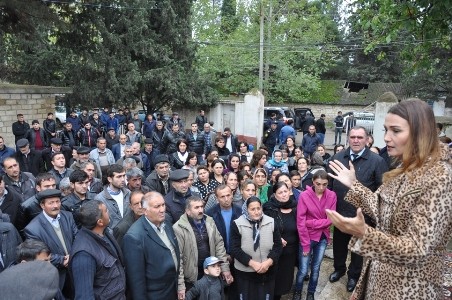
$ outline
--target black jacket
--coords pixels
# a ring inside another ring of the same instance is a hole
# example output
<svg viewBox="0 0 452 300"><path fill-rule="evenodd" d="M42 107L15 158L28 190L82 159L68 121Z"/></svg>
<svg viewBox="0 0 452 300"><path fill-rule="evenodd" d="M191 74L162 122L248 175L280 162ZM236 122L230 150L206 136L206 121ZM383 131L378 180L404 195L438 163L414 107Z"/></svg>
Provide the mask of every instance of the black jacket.
<svg viewBox="0 0 452 300"><path fill-rule="evenodd" d="M382 184L382 175L388 170L387 165L381 157L366 148L362 155L354 160L353 163L355 170L357 180L373 192ZM336 208L337 212L346 217L356 217L356 207L344 200L345 196L349 189L337 180L331 178L329 186L337 195L337 206ZM330 160L338 160L346 166L348 166L351 159L350 156L350 147L335 154ZM329 173L333 173L330 169Z"/></svg>
<svg viewBox="0 0 452 300"><path fill-rule="evenodd" d="M158 149L156 150L161 151L161 147L163 139L163 137L165 133L165 129L159 130L156 128L155 128L152 133L153 147L153 149Z"/></svg>
<svg viewBox="0 0 452 300"><path fill-rule="evenodd" d="M21 235L23 230L39 213L41 213L42 209L35 195L34 195L24 201L20 204L19 211L17 217L17 229L21 231Z"/></svg>
<svg viewBox="0 0 452 300"><path fill-rule="evenodd" d="M204 127L204 124L208 122L208 120L206 116L205 115L203 116L200 115L196 116L196 117L195 121L198 127L199 128L197 129L202 131Z"/></svg>
<svg viewBox="0 0 452 300"><path fill-rule="evenodd" d="M171 154L177 151L176 144L178 140L183 139L185 138L185 134L181 131L176 132L170 131L166 131L164 135L163 135L161 147L161 153Z"/></svg>
<svg viewBox="0 0 452 300"><path fill-rule="evenodd" d="M30 152L27 157L23 154L20 151L16 152L16 159L19 163L20 169L23 172L28 172L36 176L40 173L45 172L45 165L44 161L42 157L42 152L40 151L31 149Z"/></svg>
<svg viewBox="0 0 452 300"><path fill-rule="evenodd" d="M13 180L8 176L6 175L2 178L5 182L5 186L8 187L12 188L16 193L18 193L21 198L21 202L36 194L36 189L35 191L36 183L35 185L36 180L32 173L26 172L22 172L21 170L19 177L20 186L13 182Z"/></svg>
<svg viewBox="0 0 452 300"><path fill-rule="evenodd" d="M164 196L166 195L163 183L161 181L158 176L157 172L154 170L146 179L145 183L151 190L152 191L156 191L163 195ZM168 193L172 188L171 182L168 178Z"/></svg>
<svg viewBox="0 0 452 300"><path fill-rule="evenodd" d="M10 222L5 222L4 223L0 215L0 254L2 258L5 268L11 264L16 261L17 246L22 242L22 240L19 234L16 229ZM1 265L0 267L0 273L1 271Z"/></svg>
<svg viewBox="0 0 452 300"><path fill-rule="evenodd" d="M42 150L41 155L42 153L42 159L44 160L45 164L46 170L49 171L53 168L53 166L51 162L51 157L54 152L53 152L51 148L47 148L47 149ZM62 145L61 148L60 152L62 152L64 156L66 161L66 165L67 169L70 165L70 161L72 157L72 150L70 147Z"/></svg>
<svg viewBox="0 0 452 300"><path fill-rule="evenodd" d="M88 192L87 192L84 200L83 201L79 198L73 193L71 193L65 197L61 200L61 209L72 213L78 228L81 228L80 220L78 219L77 214L81 206L85 201L89 201L95 198L95 194Z"/></svg>
<svg viewBox="0 0 452 300"><path fill-rule="evenodd" d="M325 122L323 118L320 118L316 120L315 125L316 129L316 133L320 133L325 134L326 132Z"/></svg>
<svg viewBox="0 0 452 300"><path fill-rule="evenodd" d="M193 133L189 132L186 136L186 137L188 144L188 149L190 152L194 152L198 155L201 155L205 153L205 137L203 133L199 132L198 131L197 136L195 140Z"/></svg>
<svg viewBox="0 0 452 300"><path fill-rule="evenodd" d="M95 128L91 128L88 132L85 128L81 128L78 133L78 137L82 146L88 147L91 148L96 147L97 138L101 137L100 136L100 133Z"/></svg>
<svg viewBox="0 0 452 300"><path fill-rule="evenodd" d="M69 131L68 132L65 128L62 132L61 130L60 138L62 139L63 143L63 145L73 149L74 146L78 146L79 144L78 136L76 132L72 129ZM72 136L72 143L71 140L71 134Z"/></svg>
<svg viewBox="0 0 452 300"><path fill-rule="evenodd" d="M18 121L17 121L12 124L12 131L15 137L15 144L19 139L24 138L26 138L26 135L29 129L30 129L30 125L26 122L21 123Z"/></svg>
<svg viewBox="0 0 452 300"><path fill-rule="evenodd" d="M55 133L56 131L56 124L55 120L51 119L45 119L43 122L44 131L45 131L48 137L48 139L52 138L51 133Z"/></svg>
<svg viewBox="0 0 452 300"><path fill-rule="evenodd" d="M7 192L4 199L2 204L0 206L0 211L5 214L9 215L10 221L10 222L16 226L16 223L19 210L21 202L21 199L17 192L12 189L9 187L5 187L5 192Z"/></svg>
<svg viewBox="0 0 452 300"><path fill-rule="evenodd" d="M124 236L135 221L135 215L133 211L129 211L122 219L113 229L113 233L114 237L119 245L123 248L123 238Z"/></svg>
<svg viewBox="0 0 452 300"><path fill-rule="evenodd" d="M168 194L164 196L165 203L166 207L166 215L165 220L173 224L175 224L179 219L185 212L186 201L189 197L194 196L201 198L201 196L197 193L192 192L189 190L184 196L174 190L171 190Z"/></svg>

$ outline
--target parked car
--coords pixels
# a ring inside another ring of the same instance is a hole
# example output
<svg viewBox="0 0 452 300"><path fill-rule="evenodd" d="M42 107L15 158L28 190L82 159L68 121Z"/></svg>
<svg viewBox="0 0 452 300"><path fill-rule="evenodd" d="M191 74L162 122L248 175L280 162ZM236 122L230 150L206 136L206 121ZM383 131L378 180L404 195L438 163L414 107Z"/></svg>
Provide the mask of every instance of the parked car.
<svg viewBox="0 0 452 300"><path fill-rule="evenodd" d="M268 129L265 125L266 123L274 112L276 115L276 119L278 120L282 119L286 124L289 119L294 120L295 116L295 115L292 109L288 107L264 107L264 130Z"/></svg>
<svg viewBox="0 0 452 300"><path fill-rule="evenodd" d="M344 114L343 113L344 119L344 125L343 132L346 132L346 127L345 125L351 114L353 113L354 117L356 120L356 126L361 126L367 129L369 133L373 133L374 123L375 117L374 113L364 111L360 112L348 112Z"/></svg>
<svg viewBox="0 0 452 300"><path fill-rule="evenodd" d="M307 112L310 112L311 116L315 119L315 117L311 109L309 108L294 108L295 118L294 125L296 130L300 130L302 121L306 115Z"/></svg>
<svg viewBox="0 0 452 300"><path fill-rule="evenodd" d="M62 124L66 123L67 114L65 106L55 106L55 121L57 125L57 127L62 127Z"/></svg>

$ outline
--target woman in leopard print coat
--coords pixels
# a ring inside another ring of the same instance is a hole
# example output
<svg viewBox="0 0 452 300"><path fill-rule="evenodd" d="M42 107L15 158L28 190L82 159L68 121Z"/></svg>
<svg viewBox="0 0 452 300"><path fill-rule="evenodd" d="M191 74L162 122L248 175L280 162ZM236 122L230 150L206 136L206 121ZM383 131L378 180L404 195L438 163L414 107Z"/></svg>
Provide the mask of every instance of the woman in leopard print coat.
<svg viewBox="0 0 452 300"><path fill-rule="evenodd" d="M389 300L442 299L443 256L448 242L452 234L452 173L447 146L439 142L435 133L435 122L432 110L426 103L417 99L410 99L399 103L390 109L385 120L385 140L389 155L396 159L399 164L397 168L385 174L383 184L374 194L355 179L352 164L349 170L338 161L330 164L336 175L330 175L350 187L346 200L359 208L355 218L345 218L332 211L326 212L334 224L342 231L355 235L349 245L350 250L365 257L365 261L360 278L351 299ZM368 227L364 222L362 211L373 218L377 228Z"/></svg>

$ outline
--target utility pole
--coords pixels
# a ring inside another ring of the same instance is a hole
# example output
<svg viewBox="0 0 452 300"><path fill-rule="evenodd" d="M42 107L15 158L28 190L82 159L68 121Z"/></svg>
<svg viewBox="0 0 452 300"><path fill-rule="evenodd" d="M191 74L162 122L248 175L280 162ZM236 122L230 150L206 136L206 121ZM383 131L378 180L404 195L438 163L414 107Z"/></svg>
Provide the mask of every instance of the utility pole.
<svg viewBox="0 0 452 300"><path fill-rule="evenodd" d="M265 89L269 88L268 87L269 78L270 60L270 54L271 40L271 36L272 16L272 4L273 0L270 0L269 3L270 7L269 8L269 15L267 25L267 47L266 51L267 53L265 56L266 61L265 68L265 80L266 84Z"/></svg>
<svg viewBox="0 0 452 300"><path fill-rule="evenodd" d="M262 94L263 94L263 89L264 69L264 17L263 0L261 0L260 3L260 39L259 60L259 89Z"/></svg>

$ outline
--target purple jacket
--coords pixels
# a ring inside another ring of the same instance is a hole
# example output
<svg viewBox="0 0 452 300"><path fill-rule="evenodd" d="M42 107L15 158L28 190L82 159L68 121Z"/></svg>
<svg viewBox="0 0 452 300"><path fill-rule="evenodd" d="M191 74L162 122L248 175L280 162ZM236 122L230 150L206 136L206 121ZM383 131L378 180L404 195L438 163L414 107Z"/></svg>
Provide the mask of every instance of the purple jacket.
<svg viewBox="0 0 452 300"><path fill-rule="evenodd" d="M329 227L332 223L327 217L325 209L336 210L336 206L337 198L335 192L328 189L326 189L320 201L310 186L306 186L306 191L302 192L298 200L297 213L297 226L300 242L304 252L309 252L310 248L310 240L319 241L323 233L327 238L328 242L330 239L330 234Z"/></svg>

